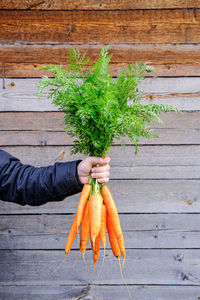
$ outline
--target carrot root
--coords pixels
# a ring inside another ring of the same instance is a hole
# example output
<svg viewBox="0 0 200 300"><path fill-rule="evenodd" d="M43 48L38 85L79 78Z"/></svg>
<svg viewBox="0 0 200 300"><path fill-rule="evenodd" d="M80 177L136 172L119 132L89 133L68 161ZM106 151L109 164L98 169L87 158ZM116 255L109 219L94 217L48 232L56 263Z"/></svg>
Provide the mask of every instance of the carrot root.
<svg viewBox="0 0 200 300"><path fill-rule="evenodd" d="M129 289L127 284L124 278L121 265L120 258L119 257L117 258L118 260L120 271L121 276L123 281L128 293L130 300L133 300L132 296Z"/></svg>

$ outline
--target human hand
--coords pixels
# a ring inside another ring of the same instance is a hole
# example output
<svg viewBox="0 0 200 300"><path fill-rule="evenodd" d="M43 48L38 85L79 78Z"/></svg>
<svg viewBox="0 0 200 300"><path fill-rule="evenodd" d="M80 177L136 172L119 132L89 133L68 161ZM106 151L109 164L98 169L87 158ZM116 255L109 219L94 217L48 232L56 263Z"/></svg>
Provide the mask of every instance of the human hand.
<svg viewBox="0 0 200 300"><path fill-rule="evenodd" d="M84 184L88 183L90 172L91 172L92 179L93 178L97 178L99 183L105 183L109 181L110 171L109 173L110 167L109 163L110 161L110 157L106 156L105 158L93 157L89 157L85 159L78 164L77 171L78 176L81 183ZM95 166L95 167L92 166L96 165Z"/></svg>

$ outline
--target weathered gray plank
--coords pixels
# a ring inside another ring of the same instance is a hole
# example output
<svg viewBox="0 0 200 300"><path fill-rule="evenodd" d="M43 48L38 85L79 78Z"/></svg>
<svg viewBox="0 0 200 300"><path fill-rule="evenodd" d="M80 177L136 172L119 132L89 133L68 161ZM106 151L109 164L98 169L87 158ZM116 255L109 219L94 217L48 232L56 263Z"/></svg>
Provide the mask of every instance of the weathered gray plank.
<svg viewBox="0 0 200 300"><path fill-rule="evenodd" d="M73 139L68 136L64 130L64 125L61 125L64 117L63 113L57 112L43 112L45 113L37 112L21 112L17 113L9 112L0 112L0 146L29 145L35 146L46 145L73 145ZM139 144L200 144L200 112L183 112L178 114L170 113L166 113L161 116L164 123L152 125L159 137L154 139L147 139L141 138ZM129 139L125 139L126 144L131 144ZM120 143L117 139L114 143L118 144Z"/></svg>
<svg viewBox="0 0 200 300"><path fill-rule="evenodd" d="M124 235L126 248L200 248L200 214L136 214L128 215L120 215L121 224ZM0 249L56 249L63 250L65 247L66 240L75 215L32 215L21 216L1 216L0 221ZM73 244L73 249L79 249L78 237ZM107 242L107 248L111 247L108 240ZM89 242L87 248L91 248Z"/></svg>
<svg viewBox="0 0 200 300"><path fill-rule="evenodd" d="M146 100L144 98L144 103L147 99L152 103L158 103L171 104L177 107L181 110L186 111L200 110L199 92L200 78L196 77L192 77L186 78L183 77L179 78L146 78L144 82L140 86L145 90L146 96ZM6 79L6 89L0 89L0 111L55 111L58 109L54 106L53 106L47 98L47 94L44 94L39 101L37 98L36 93L39 79Z"/></svg>
<svg viewBox="0 0 200 300"><path fill-rule="evenodd" d="M56 145L62 146L73 145L73 139L67 136L66 132L50 132L32 131L26 132L28 131L0 131L0 146L42 146L46 145L49 146L58 146ZM200 129L156 129L155 131L159 138L153 138L149 139L141 138L138 144L141 145L159 145L163 144L165 145L169 144L174 145L185 145L189 144L198 145L200 144ZM124 139L125 143L131 145L131 141L128 139ZM120 144L120 140L116 140L114 144Z"/></svg>
<svg viewBox="0 0 200 300"><path fill-rule="evenodd" d="M79 286L70 285L60 286L47 286L38 286L6 286L0 287L0 298L5 299L20 300L18 299L36 300L40 299L41 300L69 300L76 300L81 297L86 300L109 300L114 298L116 300L123 300L128 299L127 292L125 286L100 286L90 285L89 289L87 285ZM135 285L129 287L134 300L162 300L196 300L200 294L200 286L157 286Z"/></svg>
<svg viewBox="0 0 200 300"><path fill-rule="evenodd" d="M122 213L164 213L168 212L187 213L200 213L200 187L199 180L123 180L110 181L109 186L112 192L119 212ZM75 213L78 204L79 194L67 198L63 201L59 202L50 202L38 207L22 206L12 203L0 201L0 214L20 214L33 213L37 214L44 213Z"/></svg>
<svg viewBox="0 0 200 300"><path fill-rule="evenodd" d="M63 131L64 127L62 124L64 117L64 113L60 112L21 112L0 112L0 130L15 131L38 131L38 133L45 131L50 132L58 132ZM153 128L166 129L178 129L183 130L196 129L200 130L200 112L196 111L196 112L165 113L161 116L163 123L152 124Z"/></svg>
<svg viewBox="0 0 200 300"><path fill-rule="evenodd" d="M134 154L134 147L130 146L123 147L115 145L110 153L111 157L111 179L169 179L173 178L180 179L188 179L186 178L195 179L200 179L200 147L196 145L178 146L139 146L139 152L136 157ZM60 146L34 147L30 146L25 147L19 146L17 147L1 147L5 150L21 159L23 163L31 164L37 166L53 164L60 155L64 153L63 157L63 161L67 161L77 159L82 159L84 156L79 154L75 155L70 155L71 146Z"/></svg>
<svg viewBox="0 0 200 300"><path fill-rule="evenodd" d="M73 284L84 285L88 283L91 275L93 266L92 259L92 255L91 251L87 251L86 256L86 260L89 268L89 272L87 272L85 265L81 259L73 269L72 266L78 254L78 251L71 251L68 256L66 261L57 272L51 273L57 268L59 263L63 261L64 255L64 251L42 251L20 250L1 250L0 261L0 284L8 286L19 285L59 285ZM199 249L174 249L162 249L158 250L148 249L126 249L126 258L124 272L124 276L128 284L166 284L193 285L200 285L200 272L199 268L200 258L200 254ZM92 283L109 285L114 284L123 284L120 273L118 262L111 252L111 250L106 250L106 257L102 273L98 281L97 276L101 263L103 251L101 251L100 260L96 266L95 275L93 278Z"/></svg>

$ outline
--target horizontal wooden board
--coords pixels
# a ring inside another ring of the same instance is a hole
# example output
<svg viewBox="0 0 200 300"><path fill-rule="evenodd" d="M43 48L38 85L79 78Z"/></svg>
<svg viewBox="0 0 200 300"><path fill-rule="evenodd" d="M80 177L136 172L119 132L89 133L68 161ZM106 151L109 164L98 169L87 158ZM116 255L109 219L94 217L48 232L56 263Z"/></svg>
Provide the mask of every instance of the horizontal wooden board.
<svg viewBox="0 0 200 300"><path fill-rule="evenodd" d="M48 145L52 146L61 145L59 146L73 145L73 140L64 132L53 132L31 131L9 131L0 131L0 146L41 146ZM141 145L160 145L164 144L165 145L169 144L174 145L188 145L186 144L200 145L200 129L157 129L155 131L159 138L152 138L147 140L143 138L141 138L138 144ZM127 145L132 144L129 139L124 139L124 141ZM120 140L116 140L114 144L120 144Z"/></svg>
<svg viewBox="0 0 200 300"><path fill-rule="evenodd" d="M199 64L200 56L200 44L121 44L110 44L110 52L113 54L110 65L110 72L112 76L117 76L122 68L126 67L128 63L133 64L137 61L144 61L155 68L154 72L145 74L148 76L200 76L200 70ZM73 47L88 55L91 59L92 64L98 57L100 49L103 45L99 43L91 44L74 43L42 44L27 44L19 42L21 43L7 44L0 45L0 59L4 62L5 74L6 77L40 77L45 74L51 76L53 75L47 71L38 72L42 64L62 64L66 68L68 49Z"/></svg>
<svg viewBox="0 0 200 300"><path fill-rule="evenodd" d="M200 214L129 214L127 215L121 214L120 219L125 241L126 248L196 248L200 248ZM66 239L74 219L74 215L32 215L1 216L0 221L0 249L37 249L41 250L56 249L63 250L65 247ZM79 249L79 243L77 237L71 249ZM106 248L110 248L108 239ZM87 249L91 248L89 241Z"/></svg>
<svg viewBox="0 0 200 300"><path fill-rule="evenodd" d="M188 77L195 76L200 76L200 65L191 63L187 64L172 64L174 63L166 64L154 64L150 64L155 70L151 73L146 74L148 78L152 76L163 77L161 76L168 77L175 77L190 76ZM6 74L6 78L32 78L41 77L44 75L51 77L53 77L53 73L47 70L41 71L39 74L38 71L43 65L36 63L5 63ZM113 76L118 76L122 68L126 68L128 64L114 64L110 63L110 74ZM5 58L5 59L9 60L9 57ZM63 65L63 67L67 67L67 65ZM59 63L62 63L61 59ZM130 63L136 63L133 61ZM1 71L0 74L1 77ZM1 45L0 48L1 50Z"/></svg>
<svg viewBox="0 0 200 300"><path fill-rule="evenodd" d="M63 132L65 126L62 124L64 117L64 112L21 112L0 112L0 130L3 131L11 131L23 131L25 134L25 131L50 132ZM161 115L162 123L158 123L152 124L152 127L156 129L166 129L189 130L200 130L200 112L190 112L172 113L168 112ZM66 140L70 142L69 137L66 133ZM188 139L188 133L187 136Z"/></svg>
<svg viewBox="0 0 200 300"><path fill-rule="evenodd" d="M3 299L9 299L16 300L25 298L26 299L30 299L31 294L31 300L38 300L38 298L41 300L64 300L76 300L80 297L86 300L97 299L109 300L114 298L116 300L128 299L127 293L127 289L123 286L107 286L89 285L89 289L87 285L77 286L71 285L63 285L47 286L49 287L39 285L37 286L3 286L0 290L0 297ZM133 285L135 286L130 285L129 289L132 295L134 295L134 300L148 300L153 299L172 300L196 300L200 294L200 286L168 286Z"/></svg>
<svg viewBox="0 0 200 300"><path fill-rule="evenodd" d="M157 44L153 43L145 44L139 44L117 43L113 44L109 41L109 52L113 54L111 60L111 64L120 66L128 63L132 64L136 61L145 61L145 62L157 65L166 65L166 68L170 69L170 65L179 64L182 66L188 64L199 66L200 52L200 44ZM60 42L48 44L32 43L23 43L22 41L17 43L4 43L0 44L0 57L2 62L7 63L5 66L5 72L7 75L7 70L9 66L9 63L32 63L35 69L38 68L37 64L51 63L52 64L67 64L68 51L70 48L74 48L80 51L81 54L85 53L90 59L90 63L94 63L99 55L100 51L104 44L99 42L95 43L64 43ZM40 76L39 72L36 77Z"/></svg>
<svg viewBox="0 0 200 300"><path fill-rule="evenodd" d="M199 180L123 180L117 181L119 180L112 181L111 179L109 186L113 194L119 213L196 213L200 213L200 187ZM60 202L50 202L39 207L23 206L12 203L0 201L0 214L35 214L70 213L75 213L77 208L79 194L71 196Z"/></svg>
<svg viewBox="0 0 200 300"><path fill-rule="evenodd" d="M134 155L134 147L131 146L123 147L115 145L110 153L112 157L111 164L111 179L200 179L200 146L195 145L191 146L143 146L139 146L139 152L137 156ZM21 146L16 147L1 147L5 150L17 157L21 159L23 163L30 164L37 166L41 166L53 164L60 156L62 153L63 161L67 161L77 159L82 159L83 155L70 155L71 146L49 146L45 147L29 146L25 147Z"/></svg>
<svg viewBox="0 0 200 300"><path fill-rule="evenodd" d="M70 42L83 42L124 43L198 43L200 39L199 33L200 29L199 23L200 15L199 9L189 9L183 10L177 9L169 10L125 10L103 11L99 10L95 12L91 10L85 11L48 11L48 12L40 10L36 11L4 10L0 11L0 24L3 29L0 33L0 38L2 42Z"/></svg>
<svg viewBox="0 0 200 300"><path fill-rule="evenodd" d="M85 265L81 259L74 269L72 266L78 254L78 251L71 251L68 257L68 261L64 263L64 251L47 251L15 250L1 250L0 261L0 284L5 286L22 285L54 285L79 284L86 285L89 281L93 269L92 255L91 251L87 251L86 255L86 259L89 269L88 273ZM157 250L149 249L142 249L132 250L126 249L126 258L124 272L124 276L128 284L160 284L197 285L198 287L200 280L200 269L199 271L200 256L199 249L161 249ZM107 250L102 273L98 281L96 274L99 270L102 258L102 252L99 261L96 267L96 273L91 283L108 285L115 284L123 284L120 273L118 262L111 252L111 250ZM63 264L57 272L52 273L62 261Z"/></svg>
<svg viewBox="0 0 200 300"><path fill-rule="evenodd" d="M68 136L64 129L64 125L62 125L64 114L61 112L44 112L46 113L38 112L33 113L31 112L15 112L17 113L9 112L0 112L0 146L29 145L35 146L50 145L73 145L73 139ZM139 144L200 144L200 112L187 112L178 114L170 113L163 114L161 117L164 123L158 124L153 124L153 127L160 138L148 139L141 138ZM124 139L126 144L132 144L128 139ZM120 144L119 140L115 140L115 144Z"/></svg>
<svg viewBox="0 0 200 300"><path fill-rule="evenodd" d="M185 78L181 77L182 78L147 78L141 83L140 87L146 92L142 103L160 103L173 105L183 111L196 111L200 110L200 94L199 92L200 78L196 77ZM39 101L36 93L39 82L39 79L5 79L5 89L0 89L0 111L58 111L57 107L51 104L50 99L47 99L48 91L44 93Z"/></svg>
<svg viewBox="0 0 200 300"><path fill-rule="evenodd" d="M74 2L73 0L65 1L56 0L44 1L39 1L37 2L33 0L25 1L26 0L20 1L18 0L13 2L12 0L2 0L0 4L0 9L18 9L18 10L22 9L46 10L72 10L70 9L77 10L97 10L130 9L146 9L181 8L200 8L199 0L184 0L186 1L178 0L158 0L160 1L154 0L142 0L138 2L136 1L132 1L124 0L122 3L120 0L114 1L105 0L100 2L96 0L81 0Z"/></svg>

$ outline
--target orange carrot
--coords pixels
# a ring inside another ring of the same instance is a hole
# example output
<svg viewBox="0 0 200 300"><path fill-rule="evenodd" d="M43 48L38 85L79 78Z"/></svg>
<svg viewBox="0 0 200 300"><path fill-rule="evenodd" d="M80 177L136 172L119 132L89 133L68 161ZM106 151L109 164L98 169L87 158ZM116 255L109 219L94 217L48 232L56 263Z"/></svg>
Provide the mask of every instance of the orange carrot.
<svg viewBox="0 0 200 300"><path fill-rule="evenodd" d="M89 209L90 227L90 234L93 245L95 246L95 241L99 233L101 226L101 218L103 199L100 193L95 193L91 195L89 199Z"/></svg>
<svg viewBox="0 0 200 300"><path fill-rule="evenodd" d="M113 230L113 227L112 220L109 214L107 212L106 221L109 239L111 248L114 255L115 256L116 256L119 261L119 257L121 253L118 245L117 239Z"/></svg>
<svg viewBox="0 0 200 300"><path fill-rule="evenodd" d="M103 203L102 207L102 211L101 226L99 234L99 236L101 243L104 248L103 260L102 261L101 267L99 271L98 278L99 279L101 272L103 268L105 257L105 250L107 237L106 226L106 207Z"/></svg>
<svg viewBox="0 0 200 300"><path fill-rule="evenodd" d="M101 190L104 202L106 206L107 211L110 216L112 220L112 227L114 232L117 239L118 244L120 251L123 256L123 257L125 261L125 246L124 239L120 223L120 221L115 203L111 193L107 185L104 185Z"/></svg>
<svg viewBox="0 0 200 300"><path fill-rule="evenodd" d="M66 256L69 252L75 239L77 232L77 216L75 216L72 226L68 235L66 244L65 249L65 254Z"/></svg>
<svg viewBox="0 0 200 300"><path fill-rule="evenodd" d="M88 200L87 202L84 209L81 225L81 230L80 247L80 252L82 249L83 255L83 260L84 258L84 257L86 249L88 243L89 235L89 207Z"/></svg>
<svg viewBox="0 0 200 300"><path fill-rule="evenodd" d="M89 197L89 195L91 191L91 185L89 184L84 184L80 197L78 205L76 215L77 213L77 233L80 226L82 219L83 214L86 203Z"/></svg>
<svg viewBox="0 0 200 300"><path fill-rule="evenodd" d="M101 243L105 250L106 244L106 207L103 203L102 208L101 224L101 226L99 234L100 239Z"/></svg>
<svg viewBox="0 0 200 300"><path fill-rule="evenodd" d="M98 235L95 240L95 244L92 243L93 254L93 258L94 266L92 275L94 272L96 263L99 257L100 247L100 240Z"/></svg>

